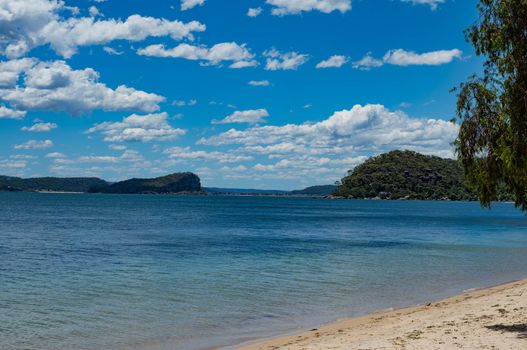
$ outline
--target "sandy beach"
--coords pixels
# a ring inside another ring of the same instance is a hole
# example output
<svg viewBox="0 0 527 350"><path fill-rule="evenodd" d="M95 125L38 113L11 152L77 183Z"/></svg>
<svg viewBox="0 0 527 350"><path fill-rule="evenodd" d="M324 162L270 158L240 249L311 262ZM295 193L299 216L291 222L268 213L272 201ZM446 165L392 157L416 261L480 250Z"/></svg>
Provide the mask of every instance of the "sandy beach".
<svg viewBox="0 0 527 350"><path fill-rule="evenodd" d="M367 349L527 349L527 279L493 287L471 291L446 299L423 305L385 312L381 312L362 317L340 321L298 334L256 342L240 347L239 350L272 350Z"/></svg>

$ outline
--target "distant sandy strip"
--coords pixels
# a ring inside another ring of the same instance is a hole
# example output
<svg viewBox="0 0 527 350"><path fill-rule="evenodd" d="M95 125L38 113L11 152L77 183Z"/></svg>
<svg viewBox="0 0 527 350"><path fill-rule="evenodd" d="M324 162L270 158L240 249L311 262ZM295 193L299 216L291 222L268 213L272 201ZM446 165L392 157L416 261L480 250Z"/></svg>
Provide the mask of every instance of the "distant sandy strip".
<svg viewBox="0 0 527 350"><path fill-rule="evenodd" d="M373 314L367 316L341 321L327 325L299 334L261 341L243 346L239 350L271 350L368 349L511 349L517 350L527 349L527 279L519 281L470 292L426 305Z"/></svg>

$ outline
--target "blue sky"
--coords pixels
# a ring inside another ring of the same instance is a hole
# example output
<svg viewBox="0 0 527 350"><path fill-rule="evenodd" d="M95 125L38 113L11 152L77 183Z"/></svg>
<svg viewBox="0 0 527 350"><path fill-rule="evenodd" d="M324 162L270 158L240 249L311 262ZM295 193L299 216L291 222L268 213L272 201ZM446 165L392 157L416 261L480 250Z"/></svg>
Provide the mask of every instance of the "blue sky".
<svg viewBox="0 0 527 350"><path fill-rule="evenodd" d="M453 158L452 143L458 128L449 122L455 111L455 96L448 91L481 68L481 61L464 39L463 30L476 19L475 1L431 0L164 0L137 1L99 0L6 0L0 3L0 174L19 176L97 176L110 180L156 176L179 171L194 171L206 186L294 189L311 185L332 183L369 156L394 149L408 149Z"/></svg>

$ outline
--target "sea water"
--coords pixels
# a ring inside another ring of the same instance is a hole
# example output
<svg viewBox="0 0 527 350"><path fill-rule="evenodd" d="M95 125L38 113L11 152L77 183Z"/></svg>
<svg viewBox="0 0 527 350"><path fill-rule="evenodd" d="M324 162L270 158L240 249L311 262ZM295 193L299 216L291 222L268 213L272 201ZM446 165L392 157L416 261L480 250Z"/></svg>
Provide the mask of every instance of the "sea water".
<svg viewBox="0 0 527 350"><path fill-rule="evenodd" d="M202 349L235 345L252 339L286 333L341 318L354 316L378 310L427 302L472 288L496 284L527 276L527 217L508 203L494 203L492 210L481 209L478 203L410 201L338 201L304 198L118 195L0 193L0 349L81 350L106 349Z"/></svg>

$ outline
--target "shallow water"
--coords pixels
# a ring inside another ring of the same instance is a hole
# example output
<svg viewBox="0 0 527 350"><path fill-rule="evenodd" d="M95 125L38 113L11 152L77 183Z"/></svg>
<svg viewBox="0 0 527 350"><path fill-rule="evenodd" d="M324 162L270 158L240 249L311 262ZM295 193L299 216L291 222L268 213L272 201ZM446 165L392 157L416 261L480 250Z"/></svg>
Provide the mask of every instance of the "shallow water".
<svg viewBox="0 0 527 350"><path fill-rule="evenodd" d="M499 283L527 276L527 217L508 203L495 204L491 211L480 209L478 203L397 201L336 201L294 198L143 196L0 193L0 350L21 349L197 349L231 345L258 337L274 335L307 326L387 308L405 306L450 295L466 289Z"/></svg>

